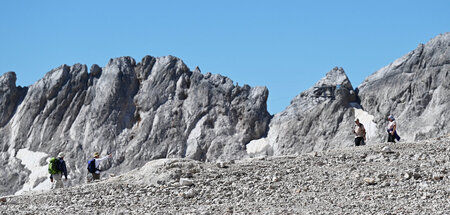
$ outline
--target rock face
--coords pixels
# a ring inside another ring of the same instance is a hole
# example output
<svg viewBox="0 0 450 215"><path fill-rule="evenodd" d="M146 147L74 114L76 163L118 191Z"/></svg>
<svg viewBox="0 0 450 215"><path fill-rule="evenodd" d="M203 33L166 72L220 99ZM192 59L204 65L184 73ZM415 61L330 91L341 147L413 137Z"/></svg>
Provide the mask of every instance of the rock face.
<svg viewBox="0 0 450 215"><path fill-rule="evenodd" d="M418 140L450 133L450 48L450 32L437 37L370 76L355 91L342 68L334 68L311 88L297 95L286 109L271 118L266 107L268 92L266 87L235 86L230 79L220 75L202 74L198 68L191 72L180 59L170 56L157 58L145 56L139 64L129 57L114 58L103 68L93 64L89 72L85 65L62 66L47 73L44 78L27 88L15 87L15 74L11 72L0 76L0 161L4 168L0 169L0 195L12 194L21 189L40 186L47 181L45 170L49 156L54 156L61 151L65 152L70 178L69 185L82 183L87 172L86 162L96 150L103 155L112 153L114 157L103 164L108 173L122 173L142 166L149 161L161 158L186 158L201 161L220 161L217 166L224 169L228 167L227 161L262 155L289 155L320 151L353 145L354 118L360 118L368 132L369 145L385 141L386 116L393 114L397 119L399 135L405 140ZM193 198L197 194L195 190L188 190L180 196ZM375 178L367 177L366 183L372 186L378 185ZM270 178L273 183L281 179L276 175ZM393 153L386 149L385 154ZM435 178L442 178L438 173Z"/></svg>
<svg viewBox="0 0 450 215"><path fill-rule="evenodd" d="M193 72L179 59L171 56L156 58L147 55L139 64L129 57L111 59L106 67L92 66L89 74L86 65L76 64L72 66L63 65L47 73L44 78L27 88L15 87L15 73L7 73L0 77L0 140L0 161L5 168L0 170L1 195L11 194L20 189L22 184L27 182L29 172L16 157L17 151L24 148L36 152L44 152L51 156L55 156L61 151L66 153L65 159L68 165L70 182L75 184L83 182L87 172L86 165L93 152L97 151L104 155L111 152L114 156L103 166L112 173L127 171L143 165L148 161L159 158L189 158L197 160L227 160L245 157L245 148L247 143L262 136L266 133L270 117L266 107L268 91L265 87L236 86L229 78L220 75L202 74L198 68ZM45 160L41 160L41 166L47 165ZM42 178L35 184L46 179Z"/></svg>
<svg viewBox="0 0 450 215"><path fill-rule="evenodd" d="M345 146L353 145L353 133L352 133L354 114L353 106L358 106L358 99L348 78L342 68L334 68L329 72L311 88L298 95L292 100L290 105L282 112L276 114L270 122L268 136L262 139L252 141L247 148L248 153L255 156L264 155L299 154L314 151L318 151Z"/></svg>
<svg viewBox="0 0 450 215"><path fill-rule="evenodd" d="M378 129L377 136L377 141L386 141L387 137L386 128L388 115L393 114L397 121L399 134L403 139L408 141L419 140L446 134L450 133L450 106L450 33L445 33L434 38L425 44L421 44L414 50L368 77L358 88L362 106L368 112L373 116Z"/></svg>
<svg viewBox="0 0 450 215"><path fill-rule="evenodd" d="M335 68L310 89L298 95L284 111L275 115L270 123L267 137L252 141L247 147L247 152L252 156L298 154L313 151L320 151L326 149L353 145L353 135L351 131L354 125L353 120L358 117L365 126L369 144L386 142L387 115L393 114L397 119L399 135L406 141L420 140L450 133L449 121L450 117L450 33L437 36L426 44L421 44L418 48L371 75L354 91L350 82L342 69Z"/></svg>
<svg viewBox="0 0 450 215"><path fill-rule="evenodd" d="M12 193L11 186L21 186L26 181L28 173L21 168L17 168L21 164L17 159L11 158L11 155L7 151L9 147L9 143L10 141L9 136L3 133L0 137L0 160L2 163L2 168L0 168L0 194ZM0 77L0 130L3 130L15 113L17 107L22 100L27 91L27 88L15 87L16 75L12 72L8 72L1 76Z"/></svg>
<svg viewBox="0 0 450 215"><path fill-rule="evenodd" d="M18 104L23 98L26 93L27 88L15 87L16 78L16 74L12 72L8 72L1 76L0 77L0 127L3 127L11 118L13 116Z"/></svg>

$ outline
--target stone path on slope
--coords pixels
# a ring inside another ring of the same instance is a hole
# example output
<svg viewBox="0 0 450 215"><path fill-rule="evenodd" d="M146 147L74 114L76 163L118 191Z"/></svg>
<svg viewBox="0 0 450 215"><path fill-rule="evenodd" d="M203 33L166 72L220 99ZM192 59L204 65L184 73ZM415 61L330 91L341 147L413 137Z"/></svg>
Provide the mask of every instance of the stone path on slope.
<svg viewBox="0 0 450 215"><path fill-rule="evenodd" d="M293 156L257 158L229 163L205 163L184 159L169 159L154 161L139 169L101 182L36 194L5 197L0 198L0 214L48 214L53 213L76 214L450 214L450 137L446 136L417 143L380 144Z"/></svg>

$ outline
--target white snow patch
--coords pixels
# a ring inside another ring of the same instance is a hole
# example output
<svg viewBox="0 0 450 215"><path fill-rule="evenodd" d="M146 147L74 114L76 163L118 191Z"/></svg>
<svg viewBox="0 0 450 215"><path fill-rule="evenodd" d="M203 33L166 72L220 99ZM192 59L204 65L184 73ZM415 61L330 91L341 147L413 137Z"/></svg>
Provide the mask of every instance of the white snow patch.
<svg viewBox="0 0 450 215"><path fill-rule="evenodd" d="M270 155L272 150L272 147L265 138L261 138L261 139L254 140L247 144L246 147L247 154L251 156L252 157L262 155Z"/></svg>
<svg viewBox="0 0 450 215"><path fill-rule="evenodd" d="M32 186L35 184L36 180L42 177L48 177L48 169L47 165L40 166L40 160L49 155L42 152L37 152L29 151L27 147L23 149L19 149L17 153L16 158L20 159L22 164L26 168L31 171L28 181L23 185L22 189L16 192L15 195L19 195L29 191L45 190L49 190L51 187L51 183L49 179L47 179L34 187ZM47 161L48 162L50 158L48 158Z"/></svg>
<svg viewBox="0 0 450 215"><path fill-rule="evenodd" d="M354 108L355 115L355 119L357 118L363 124L366 131L366 137L368 141L369 141L371 137L376 137L376 123L373 122L374 116L363 110L362 109Z"/></svg>

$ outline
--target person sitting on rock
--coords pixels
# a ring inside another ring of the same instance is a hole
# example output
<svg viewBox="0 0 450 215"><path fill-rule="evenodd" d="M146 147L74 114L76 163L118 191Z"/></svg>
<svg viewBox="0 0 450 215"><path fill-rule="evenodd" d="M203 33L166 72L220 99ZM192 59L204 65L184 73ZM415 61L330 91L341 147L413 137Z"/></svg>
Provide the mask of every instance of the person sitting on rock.
<svg viewBox="0 0 450 215"><path fill-rule="evenodd" d="M101 155L97 152L94 153L94 158L90 160L89 159L88 166L88 171L92 174L93 178L93 180L99 180L100 178L100 173L99 166L101 162L109 158L112 158L112 155L110 154L102 158L99 158L99 155Z"/></svg>
<svg viewBox="0 0 450 215"><path fill-rule="evenodd" d="M387 130L388 134L388 142L396 143L395 142L395 138L398 142L400 139L400 138L397 133L397 130L396 123L395 119L393 115L390 115L388 118L389 123L388 126Z"/></svg>
<svg viewBox="0 0 450 215"><path fill-rule="evenodd" d="M355 133L355 146L365 145L366 136L366 132L363 124L361 123L360 123L359 119L355 119L355 123L356 125L354 130L353 131L354 135Z"/></svg>

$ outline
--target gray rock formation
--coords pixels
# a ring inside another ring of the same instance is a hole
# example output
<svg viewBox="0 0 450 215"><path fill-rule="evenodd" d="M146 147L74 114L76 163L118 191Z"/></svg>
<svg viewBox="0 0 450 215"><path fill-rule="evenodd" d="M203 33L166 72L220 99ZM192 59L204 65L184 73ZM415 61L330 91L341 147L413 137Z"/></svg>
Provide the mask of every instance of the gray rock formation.
<svg viewBox="0 0 450 215"><path fill-rule="evenodd" d="M318 151L345 146L352 145L353 135L352 131L354 115L353 106L357 106L357 97L349 80L342 68L334 68L329 72L311 88L298 95L292 100L290 105L282 112L276 114L270 122L268 136L262 139L252 141L247 148L248 153L254 156L263 155L299 154L314 151Z"/></svg>
<svg viewBox="0 0 450 215"><path fill-rule="evenodd" d="M245 158L249 156L299 154L315 151L320 151L353 145L353 118L360 116L369 133L369 143L383 142L385 138L386 117L391 113L397 118L399 134L405 140L418 140L449 133L450 55L450 32L437 37L370 76L355 91L342 68L334 68L311 88L296 96L285 110L271 118L266 109L268 90L264 87L237 86L229 79L220 75L202 74L197 67L192 73L180 59L170 56L158 58L147 56L139 63L129 57L113 58L104 69L94 64L89 71L85 65L62 66L47 73L44 78L27 88L15 87L15 73L6 73L0 77L0 161L4 168L0 168L0 195L11 194L18 190L33 189L46 183L46 159L61 151L65 152L71 179L67 185L82 183L87 172L86 162L95 150L103 154L112 153L114 157L102 166L110 173L122 173L142 166L151 160L162 158L187 158L202 161L226 161ZM195 189L184 192L181 196L196 196ZM368 177L365 183L373 185L373 177ZM225 169L229 166L222 162L217 165ZM272 181L277 182L280 178L274 175Z"/></svg>
<svg viewBox="0 0 450 215"><path fill-rule="evenodd" d="M0 170L2 188L0 195L11 194L20 189L25 182L36 185L45 180L45 176L31 180L29 169L25 167L26 158L18 159L19 150L26 149L32 152L44 152L48 154L39 162L44 169L46 165L45 160L61 151L65 152L69 171L70 183L77 184L83 182L87 172L85 164L95 150L102 154L113 153L113 159L109 160L103 168L108 169L111 174L130 170L143 165L148 161L159 158L184 157L199 160L227 160L245 157L246 143L265 135L270 118L266 105L268 90L264 87L237 86L228 78L220 75L202 74L198 68L193 72L179 59L171 56L156 58L147 55L139 64L129 57L111 59L106 67L92 66L89 74L86 65L76 64L72 66L63 65L51 71L36 83L25 89L15 86L15 73L7 73L0 77L0 121L1 151L0 161L5 168Z"/></svg>
<svg viewBox="0 0 450 215"><path fill-rule="evenodd" d="M10 138L9 140L9 135L3 134L0 137L0 160L2 164L2 168L0 168L0 194L10 193L14 190L11 190L11 186L19 186L26 182L27 176L29 172L23 170L23 168L16 168L21 165L17 160L13 158L7 153L9 146ZM18 105L22 100L28 88L15 87L16 78L16 74L12 72L8 72L1 76L0 77L0 130L4 130L5 125L8 123L15 113Z"/></svg>
<svg viewBox="0 0 450 215"><path fill-rule="evenodd" d="M377 141L386 141L387 135L385 127L387 126L387 116L393 114L397 119L399 135L405 140L411 141L424 139L450 133L450 42L450 33L445 33L434 38L425 44L420 44L416 49L376 72L370 76L358 87L361 104L365 110L374 116L374 120L377 125Z"/></svg>
<svg viewBox="0 0 450 215"><path fill-rule="evenodd" d="M270 122L268 136L262 139L252 141L247 147L247 151L251 156L298 154L313 151L321 151L326 149L353 145L353 135L350 129L354 127L353 119L360 118L366 128L369 144L384 142L386 138L387 115L393 114L397 119L399 134L405 141L420 140L450 133L449 121L450 111L449 105L450 101L450 33L446 33L435 38L387 66L370 76L354 91L343 70L335 68L331 71L321 80L308 90L299 94L283 112L276 114ZM341 89L336 89L339 84Z"/></svg>
<svg viewBox="0 0 450 215"><path fill-rule="evenodd" d="M16 76L14 72L8 72L1 76L0 77L0 127L3 127L11 118L14 114L19 102L23 99L23 97L26 92L27 88L16 87L15 84L16 80Z"/></svg>

